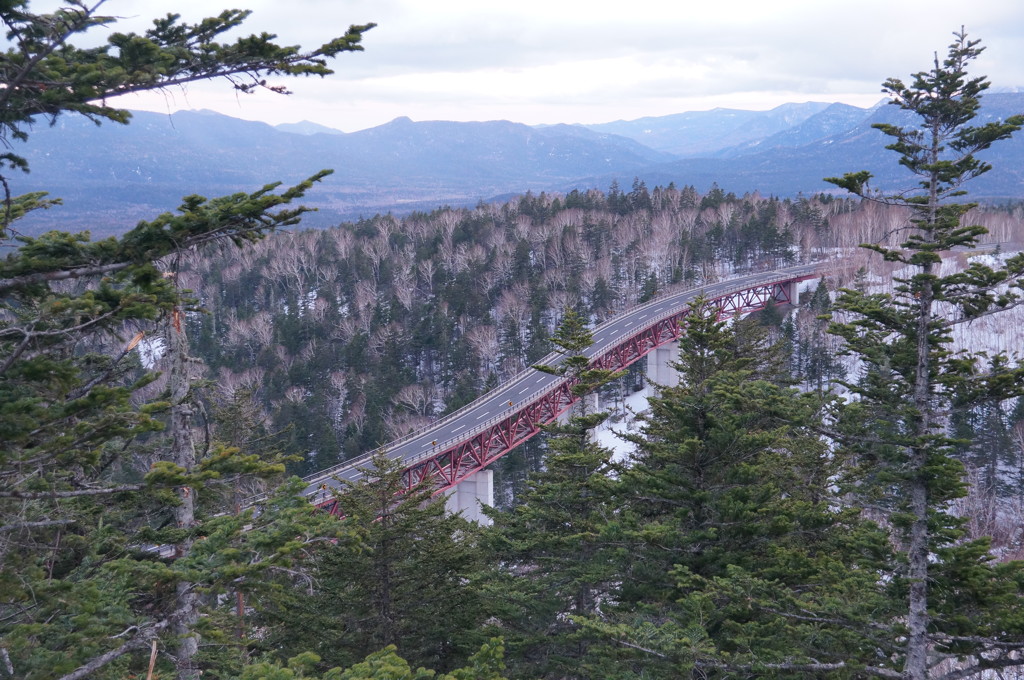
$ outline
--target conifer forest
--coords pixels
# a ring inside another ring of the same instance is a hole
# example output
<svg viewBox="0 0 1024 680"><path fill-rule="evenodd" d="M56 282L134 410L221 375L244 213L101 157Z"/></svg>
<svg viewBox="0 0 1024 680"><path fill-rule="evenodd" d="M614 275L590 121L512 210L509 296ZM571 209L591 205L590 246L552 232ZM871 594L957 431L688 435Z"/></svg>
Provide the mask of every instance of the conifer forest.
<svg viewBox="0 0 1024 680"><path fill-rule="evenodd" d="M906 171L908 191L877 190L865 170L837 166L831 192L786 198L675 183L532 193L479 205L375 216L322 229L304 228L302 200L330 171L313 172L302 182L220 197L193 196L120 235L94 241L86 231L23 235L18 219L54 206L60 197L17 191L28 163L11 143L31 142L34 124L76 114L106 126L130 124L130 114L106 103L112 97L211 79L242 94L285 95L288 76L334 76L374 24L357 25L315 49L282 46L269 34L225 38L249 19L245 10L229 10L194 25L169 14L144 34L114 33L100 46L76 47L82 32L115 20L76 0L48 13L11 0L0 4L7 45L0 57L0 181L0 680L186 680L812 678L905 680L1024 677L1024 216L1024 203L971 203L970 181L990 170L984 152L1020 133L1024 118L977 119L988 81L973 68L984 44L961 30L925 71L883 82L884 93L913 123L878 125L879 148ZM405 488L402 464L377 455L365 476L336 495L336 513L317 511L300 479L416 431L528 369L555 350L582 399L560 420L495 464L496 502L480 523L449 512L432 487ZM596 324L667 292L812 261L821 275L801 285L795 304L725 320L701 297L688 310L675 364L679 384L657 385L636 365L624 371L597 370L580 357Z"/></svg>

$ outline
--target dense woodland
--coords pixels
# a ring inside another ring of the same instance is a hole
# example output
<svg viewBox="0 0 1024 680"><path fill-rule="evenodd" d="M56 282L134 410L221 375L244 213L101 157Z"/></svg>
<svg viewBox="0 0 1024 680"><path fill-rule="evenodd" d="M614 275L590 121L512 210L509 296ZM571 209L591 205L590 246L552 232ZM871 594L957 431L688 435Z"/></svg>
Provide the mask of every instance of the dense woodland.
<svg viewBox="0 0 1024 680"><path fill-rule="evenodd" d="M979 243L1021 241L1021 207L962 204L960 187L989 168L976 156L1024 127L1024 115L970 127L988 81L966 75L981 48L961 31L934 69L883 84L893 103L921 118L920 128L879 127L920 190L885 196L872 190L864 171L828 179L855 199L823 195L794 200L670 187L520 197L505 204L365 220L322 231L301 230L299 201L324 176L221 198L186 197L179 208L101 242L68 231L23 237L16 220L51 203L45 195L7 193L0 221L0 622L0 679L171 678L182 680L609 678L884 678L908 680L1008 677L1024 665L1022 493L1024 370L1018 352L1024 255ZM565 421L548 429L529 473L485 527L446 513L431 487L405 491L397 465L378 455L368 476L339 495L340 516L313 509L293 476L365 451L467 401L556 348L575 390L631 390L638 377L593 370L579 356L593 323L664 290L794 261L821 260L825 275L791 314L722 320L700 300L692 306L678 355L679 386L659 386L627 438L635 452L623 460L593 441L592 432L606 417L582 400ZM366 24L310 52L276 45L268 34L219 43L248 13L234 10L192 26L168 16L143 35L112 34L105 45L77 50L69 36L115 20L75 2L53 14L34 14L18 0L0 7L0 19L15 42L0 59L0 140L26 140L34 116L75 111L106 122L127 122L126 114L103 103L118 94L222 77L242 93L266 87L265 75L328 75L327 59L358 49ZM0 156L7 190L26 161L9 152Z"/></svg>
<svg viewBox="0 0 1024 680"><path fill-rule="evenodd" d="M733 273L767 269L797 262L821 261L825 287L792 319L770 318L790 340L794 377L819 390L839 374L842 364L834 355L839 343L814 316L828 312L827 291L852 284L859 269L871 263L854 246L880 240L906 221L907 209L823 196L788 201L754 195L739 197L714 189L703 196L690 187L649 189L637 180L629 192L593 190L566 196L527 195L507 203L401 217L382 216L325 230L278 233L244 250L229 246L191 256L177 275L181 286L193 290L203 311L189 315L193 345L208 367L222 398L245 394L287 453L303 457L288 469L302 476L365 452L423 425L523 370L553 349L547 340L567 307L581 311L592 324L671 288L698 286ZM992 242L1020 240L1024 211L1019 206L978 209L970 218L988 227ZM608 389L631 391L640 379L633 375ZM892 271L875 267L879 279Z"/></svg>

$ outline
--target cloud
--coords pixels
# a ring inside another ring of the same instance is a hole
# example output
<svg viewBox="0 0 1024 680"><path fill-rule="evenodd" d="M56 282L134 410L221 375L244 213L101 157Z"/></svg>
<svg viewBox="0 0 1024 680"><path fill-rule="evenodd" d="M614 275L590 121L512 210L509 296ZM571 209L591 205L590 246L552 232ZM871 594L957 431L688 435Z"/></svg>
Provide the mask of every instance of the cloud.
<svg viewBox="0 0 1024 680"><path fill-rule="evenodd" d="M515 119L524 122L595 122L635 115L662 115L683 110L677 107L745 104L749 108L768 108L788 100L839 100L866 105L881 98L880 83L889 76L905 77L929 66L933 52L943 52L962 23L989 48L978 62L978 73L987 73L998 86L1024 86L1024 34L1024 3L978 0L966 8L961 0L866 0L843 4L813 0L719 0L713 3L668 3L663 0L518 0L509 3L492 0L290 0L242 0L254 12L247 24L248 31L271 30L288 44L317 45L355 23L378 22L379 26L365 36L365 53L341 55L334 66L338 73L330 79L289 83L296 96L253 104L257 98L236 99L222 87L195 86L173 97L204 106L228 106L227 114L290 121L310 114L351 117L346 130L378 124L402 114L417 119ZM174 11L193 21L211 12L208 0L108 0L104 12L138 16L134 25L145 28L142 18Z"/></svg>

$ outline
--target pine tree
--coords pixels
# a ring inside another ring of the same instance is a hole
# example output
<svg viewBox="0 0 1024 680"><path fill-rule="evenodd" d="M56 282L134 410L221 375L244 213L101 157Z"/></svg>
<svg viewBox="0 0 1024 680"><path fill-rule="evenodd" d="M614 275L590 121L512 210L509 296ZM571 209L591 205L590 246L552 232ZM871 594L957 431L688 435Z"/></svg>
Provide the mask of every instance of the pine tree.
<svg viewBox="0 0 1024 680"><path fill-rule="evenodd" d="M57 204L43 193L16 195L14 170L27 170L26 160L8 151L0 156L3 207L0 211L0 242L8 252L0 264L0 513L0 636L16 676L80 678L123 673L155 639L168 646L195 639L197 593L249 587L247 576L284 554L268 543L261 559L239 546L246 517L215 519L199 528L199 515L187 506L212 478L251 469L253 461L221 446L202 462L190 455L189 372L178 370L174 392L165 400L136 405L133 401L155 377L143 370L132 351L159 318L180 318L190 304L163 273L168 256L215 242L250 243L276 227L295 224L306 210L288 206L327 174L325 170L289 189L270 184L256 191L219 198L187 196L176 211L142 222L119 238L91 241L89 234L54 231L33 239L19 234L16 221L30 211ZM114 33L98 47L78 48L70 41L86 30L116 21L95 13L98 7L74 0L48 14L32 13L26 0L12 0L0 8L9 43L0 60L0 139L8 149L13 141L28 141L32 124L74 113L98 122L128 123L130 113L105 104L110 97L223 77L241 94L264 88L284 93L284 87L266 84L265 75L328 75L327 59L357 49L366 26L354 26L344 35L310 52L278 45L269 33L221 44L218 36L241 25L249 13L234 9L191 26L169 14L143 35ZM178 445L157 451L149 471L137 467L146 448L159 446L154 435L165 415L177 423L169 429ZM179 678L195 677L194 648L185 652ZM167 560L160 552L171 545L180 547L178 560ZM168 507L179 519L168 521ZM222 554L206 551L217 544Z"/></svg>
<svg viewBox="0 0 1024 680"><path fill-rule="evenodd" d="M332 544L321 546L314 559L310 579L293 584L294 589L262 604L264 624L270 625L270 632L260 644L277 654L293 654L306 649L320 655L325 666L349 665L391 644L411 663L445 670L465 661L484 640L480 631L484 609L476 581L481 568L476 526L459 515L446 515L444 500L426 486L406 492L400 463L376 456L361 481L347 486L337 499L345 534Z"/></svg>
<svg viewBox="0 0 1024 680"><path fill-rule="evenodd" d="M550 428L543 470L530 476L516 506L507 512L487 511L493 525L485 530L485 545L490 561L500 565L500 572L488 588L496 606L495 617L510 650L514 677L575 678L596 677L588 637L570 617L594 615L610 588L614 575L608 555L609 548L601 535L613 512L610 494L611 451L590 441L589 425L594 418L573 418L571 424Z"/></svg>
<svg viewBox="0 0 1024 680"><path fill-rule="evenodd" d="M866 199L908 207L912 213L909 236L898 246L866 245L887 260L904 265L892 295L844 289L835 306L844 312L831 327L846 343L846 352L861 359L868 369L862 381L846 385L861 400L846 411L847 442L859 452L863 473L853 488L863 499L886 511L907 568L896 575L905 590L905 608L895 634L903 638L902 677L912 680L947 676L959 678L1021 663L1015 652L1023 641L1019 615L1020 567L995 564L984 540L964 541L961 519L950 515L948 503L964 494L963 465L952 457L956 441L948 435L946 413L953 399L968 404L992 398L1000 400L1022 393L1024 367L990 373L976 355L951 351L951 328L1019 304L1024 255L1012 256L996 269L974 260L963 272L941 275L939 253L957 248L973 248L986 230L963 220L974 204L956 202L966 182L991 169L977 155L1024 126L1024 115L971 127L989 83L984 77L969 77L967 68L983 49L960 30L942 63L937 56L932 69L914 74L909 85L893 77L882 86L897 107L917 118L909 125L879 124L875 126L893 140L887 147L899 154L899 163L917 178L916 190L887 195L869 189L867 171L827 180Z"/></svg>
<svg viewBox="0 0 1024 680"><path fill-rule="evenodd" d="M548 340L562 356L554 366L536 365L532 367L543 372L568 378L571 382L570 391L578 400L592 393L602 385L617 378L619 374L614 371L589 367L590 360L582 353L593 344L593 336L581 314L576 309L568 308L563 311L563 316L554 333ZM586 415L585 405L581 400L574 412L579 415ZM589 426L594 427L600 420Z"/></svg>
<svg viewBox="0 0 1024 680"><path fill-rule="evenodd" d="M740 328L728 328L712 305L697 301L686 320L679 355L680 385L659 389L639 433L630 437L638 450L615 490L622 503L606 539L623 546L611 617L590 620L589 626L623 648L638 652L633 664L655 677L729 677L756 672L768 677L834 673L851 678L866 664L878 670L891 650L872 639L871 617L882 612L886 602L876 571L887 562L886 536L852 509L842 509L828 488L839 464L815 430L823 404L815 395L801 395L777 381L781 358L775 356L754 324L738 322Z"/></svg>
<svg viewBox="0 0 1024 680"><path fill-rule="evenodd" d="M469 660L469 665L441 675L422 667L413 669L407 661L398 655L393 645L367 656L364 660L345 669L332 668L319 677L327 680L503 680L502 672L504 668L503 656L504 650L499 639L492 639L483 645ZM260 662L247 665L238 680L318 680L314 669L321 659L315 654L307 652L288 659L285 665L275 662Z"/></svg>
<svg viewBox="0 0 1024 680"><path fill-rule="evenodd" d="M495 615L512 655L512 674L517 677L572 678L598 677L604 674L591 651L589 639L572 618L593 616L611 589L612 571L608 545L600 537L613 512L610 494L613 452L593 442L592 432L609 414L588 409L585 397L621 374L591 367L583 353L592 343L592 335L577 312L567 308L551 340L563 355L556 367L535 366L540 370L561 375L573 381L572 393L580 400L564 424L545 426L546 447L543 470L531 476L517 506L507 512L487 511L493 523L483 534L490 561L502 566L491 585L493 601L502 603Z"/></svg>
<svg viewBox="0 0 1024 680"><path fill-rule="evenodd" d="M819 394L823 394L828 386L833 380L842 376L842 365L836 355L835 341L827 333L827 315L832 306L826 279L822 277L805 309L799 312L801 335L798 341L802 346L801 354L803 358L800 368L802 376L807 385L814 388Z"/></svg>

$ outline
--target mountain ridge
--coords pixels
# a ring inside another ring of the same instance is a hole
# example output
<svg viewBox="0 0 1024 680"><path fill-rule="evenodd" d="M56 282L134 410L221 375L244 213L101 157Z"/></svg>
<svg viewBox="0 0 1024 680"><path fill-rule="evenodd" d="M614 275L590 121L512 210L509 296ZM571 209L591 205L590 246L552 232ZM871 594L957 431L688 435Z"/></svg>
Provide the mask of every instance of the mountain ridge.
<svg viewBox="0 0 1024 680"><path fill-rule="evenodd" d="M206 111L183 111L168 115L134 111L131 126L97 125L81 117L63 116L52 126L33 129L28 144L17 144L14 151L28 157L33 173L11 179L13 192L48 191L65 199L65 205L23 219L26 234L55 228L73 230L92 228L97 234L118 232L177 206L188 193L209 196L256 190L272 180L293 184L326 167L336 172L312 190L302 202L320 211L307 217L305 225L319 227L387 212L404 213L447 205L471 205L497 197L532 192L566 192L574 189L607 188L613 180L627 186L637 177L650 186L672 182L705 191L713 184L735 193L758 192L786 197L834 190L821 178L863 169L874 173L878 187L903 187L914 182L884 147L888 138L870 126L877 122L914 123L895 106L877 106L865 109L837 103L804 102L761 112L723 109L594 125L566 124L534 126L508 121L415 121L403 116L377 127L348 133L315 125L273 126ZM984 154L995 170L972 183L972 200L1024 200L1024 142L1018 137ZM1024 112L1024 92L999 92L986 95L979 122ZM666 151L690 144L685 154Z"/></svg>

